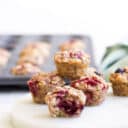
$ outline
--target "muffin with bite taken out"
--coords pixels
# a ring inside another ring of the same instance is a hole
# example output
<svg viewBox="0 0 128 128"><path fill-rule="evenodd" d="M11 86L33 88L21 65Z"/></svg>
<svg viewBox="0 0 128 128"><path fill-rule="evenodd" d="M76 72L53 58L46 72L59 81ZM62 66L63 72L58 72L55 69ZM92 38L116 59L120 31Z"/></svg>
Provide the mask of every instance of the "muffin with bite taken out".
<svg viewBox="0 0 128 128"><path fill-rule="evenodd" d="M59 46L59 50L62 51L76 50L84 50L85 48L85 44L82 40L78 39L71 39L63 43Z"/></svg>
<svg viewBox="0 0 128 128"><path fill-rule="evenodd" d="M57 87L51 92L50 92L47 94L45 99L47 104L48 104L49 110L52 117L70 117L79 116L83 109L85 104L86 98L86 97L82 91L76 89L69 86L64 86L66 87Z"/></svg>

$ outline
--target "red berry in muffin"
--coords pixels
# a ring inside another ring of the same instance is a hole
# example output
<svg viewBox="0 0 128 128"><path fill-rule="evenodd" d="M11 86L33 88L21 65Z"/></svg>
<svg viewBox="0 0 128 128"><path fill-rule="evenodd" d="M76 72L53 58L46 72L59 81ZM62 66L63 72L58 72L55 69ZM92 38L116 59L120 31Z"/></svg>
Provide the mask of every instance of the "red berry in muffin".
<svg viewBox="0 0 128 128"><path fill-rule="evenodd" d="M77 89L82 90L87 97L86 104L87 106L91 106L100 104L105 98L108 88L108 83L105 82L103 78L96 75L92 76L85 76L77 80L73 81L72 80L71 86Z"/></svg>
<svg viewBox="0 0 128 128"><path fill-rule="evenodd" d="M56 72L53 72L49 73L40 73L33 76L28 82L28 86L31 93L33 97L34 102L39 103L45 103L45 100L44 100L47 93L53 89L57 86L64 86L65 83L63 79L59 76L58 77L58 73Z"/></svg>
<svg viewBox="0 0 128 128"><path fill-rule="evenodd" d="M48 93L46 97L46 102L48 105L51 116L56 117L69 117L81 115L79 114L81 113L83 109L85 104L86 98L83 92L81 91L68 86L63 86L65 87L56 87L53 91Z"/></svg>

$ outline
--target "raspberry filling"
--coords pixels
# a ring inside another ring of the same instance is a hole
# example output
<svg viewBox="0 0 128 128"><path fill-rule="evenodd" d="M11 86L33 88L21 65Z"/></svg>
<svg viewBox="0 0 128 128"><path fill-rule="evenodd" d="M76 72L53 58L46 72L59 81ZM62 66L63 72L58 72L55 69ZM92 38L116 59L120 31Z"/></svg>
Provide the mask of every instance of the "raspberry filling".
<svg viewBox="0 0 128 128"><path fill-rule="evenodd" d="M67 114L71 116L75 114L77 114L78 109L79 110L81 110L85 107L83 105L79 104L78 105L75 101L64 98L68 95L68 91L66 90L62 90L54 93L57 94L57 97L56 97L58 101L57 107L61 110Z"/></svg>
<svg viewBox="0 0 128 128"><path fill-rule="evenodd" d="M72 52L70 52L69 55L71 58L75 58L82 59L83 54L81 53L83 52L79 51L74 53Z"/></svg>
<svg viewBox="0 0 128 128"><path fill-rule="evenodd" d="M92 86L96 86L96 85L101 83L101 81L99 81L96 77L92 77L90 78L87 77L80 79L73 82L72 83L71 85L74 86L78 83L84 82L85 83Z"/></svg>
<svg viewBox="0 0 128 128"><path fill-rule="evenodd" d="M100 73L96 71L94 73L99 76L102 76L101 73Z"/></svg>
<svg viewBox="0 0 128 128"><path fill-rule="evenodd" d="M28 83L29 90L31 91L34 96L38 95L37 94L38 87L37 86L37 81L35 81L29 80Z"/></svg>
<svg viewBox="0 0 128 128"><path fill-rule="evenodd" d="M84 106L79 104L75 104L77 103L75 101L67 100L63 98L63 99L60 100L57 106L60 108L58 109L60 109L66 113L67 114L71 116L75 114L77 114L78 109L79 110L82 110Z"/></svg>

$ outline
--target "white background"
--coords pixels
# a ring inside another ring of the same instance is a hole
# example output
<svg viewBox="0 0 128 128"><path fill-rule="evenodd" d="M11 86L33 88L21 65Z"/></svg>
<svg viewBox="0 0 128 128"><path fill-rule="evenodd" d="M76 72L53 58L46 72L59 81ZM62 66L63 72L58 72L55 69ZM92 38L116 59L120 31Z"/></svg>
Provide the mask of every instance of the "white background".
<svg viewBox="0 0 128 128"><path fill-rule="evenodd" d="M25 34L30 34L30 33L34 34L45 33L60 34L64 33L71 34L69 33L87 34L91 36L95 45L95 53L97 62L99 62L105 47L107 45L122 41L127 41L128 39L128 1L126 0L0 0L0 33L3 34L10 34L14 33L16 34L20 33Z"/></svg>

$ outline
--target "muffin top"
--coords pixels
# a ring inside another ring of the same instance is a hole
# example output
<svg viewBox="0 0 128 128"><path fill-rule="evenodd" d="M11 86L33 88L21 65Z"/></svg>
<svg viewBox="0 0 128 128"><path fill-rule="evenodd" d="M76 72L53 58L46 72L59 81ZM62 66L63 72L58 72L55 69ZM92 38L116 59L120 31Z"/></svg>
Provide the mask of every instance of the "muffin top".
<svg viewBox="0 0 128 128"><path fill-rule="evenodd" d="M49 55L50 45L47 43L36 42L34 43L35 42L31 42L27 44L20 53L19 56L22 57L26 56L25 57L27 56L30 57L38 57L43 58L48 56Z"/></svg>
<svg viewBox="0 0 128 128"><path fill-rule="evenodd" d="M27 48L23 49L20 53L20 57L25 56L41 56L40 51L37 49L33 48L29 47L31 48Z"/></svg>
<svg viewBox="0 0 128 128"><path fill-rule="evenodd" d="M36 66L43 64L44 62L44 58L41 57L43 56L32 56L34 55L29 56L25 55L27 56L23 56L18 59L17 64L28 63L30 63L34 65L38 65Z"/></svg>
<svg viewBox="0 0 128 128"><path fill-rule="evenodd" d="M117 84L124 83L128 84L128 66L123 68L118 68L117 71L116 69L114 73L111 73L110 77L110 81L113 83Z"/></svg>
<svg viewBox="0 0 128 128"><path fill-rule="evenodd" d="M52 86L55 85L55 86L58 85L64 85L65 83L61 77L60 77L56 71L50 73L46 73L42 72L35 75L30 79L33 81L35 81L40 84Z"/></svg>
<svg viewBox="0 0 128 128"><path fill-rule="evenodd" d="M83 104L85 104L85 96L82 92L82 91L76 89L69 86L65 86L63 87L55 87L55 89L51 92L50 92L46 95L48 95L48 98L52 93L52 96L59 97L60 96L61 98L61 96L66 98L67 96L69 100L71 98L72 100L72 96L73 96L77 99L75 100L80 99Z"/></svg>
<svg viewBox="0 0 128 128"><path fill-rule="evenodd" d="M16 65L16 66L12 68L11 72L13 73L11 74L18 75L27 75L30 74L28 75L33 74L40 72L41 72L40 68L39 68L36 66L29 63L21 63L23 64Z"/></svg>
<svg viewBox="0 0 128 128"><path fill-rule="evenodd" d="M55 62L62 63L84 63L82 64L86 63L89 63L90 62L90 58L88 54L87 55L84 51L78 50L72 50L68 51L60 51L55 54L54 58Z"/></svg>

